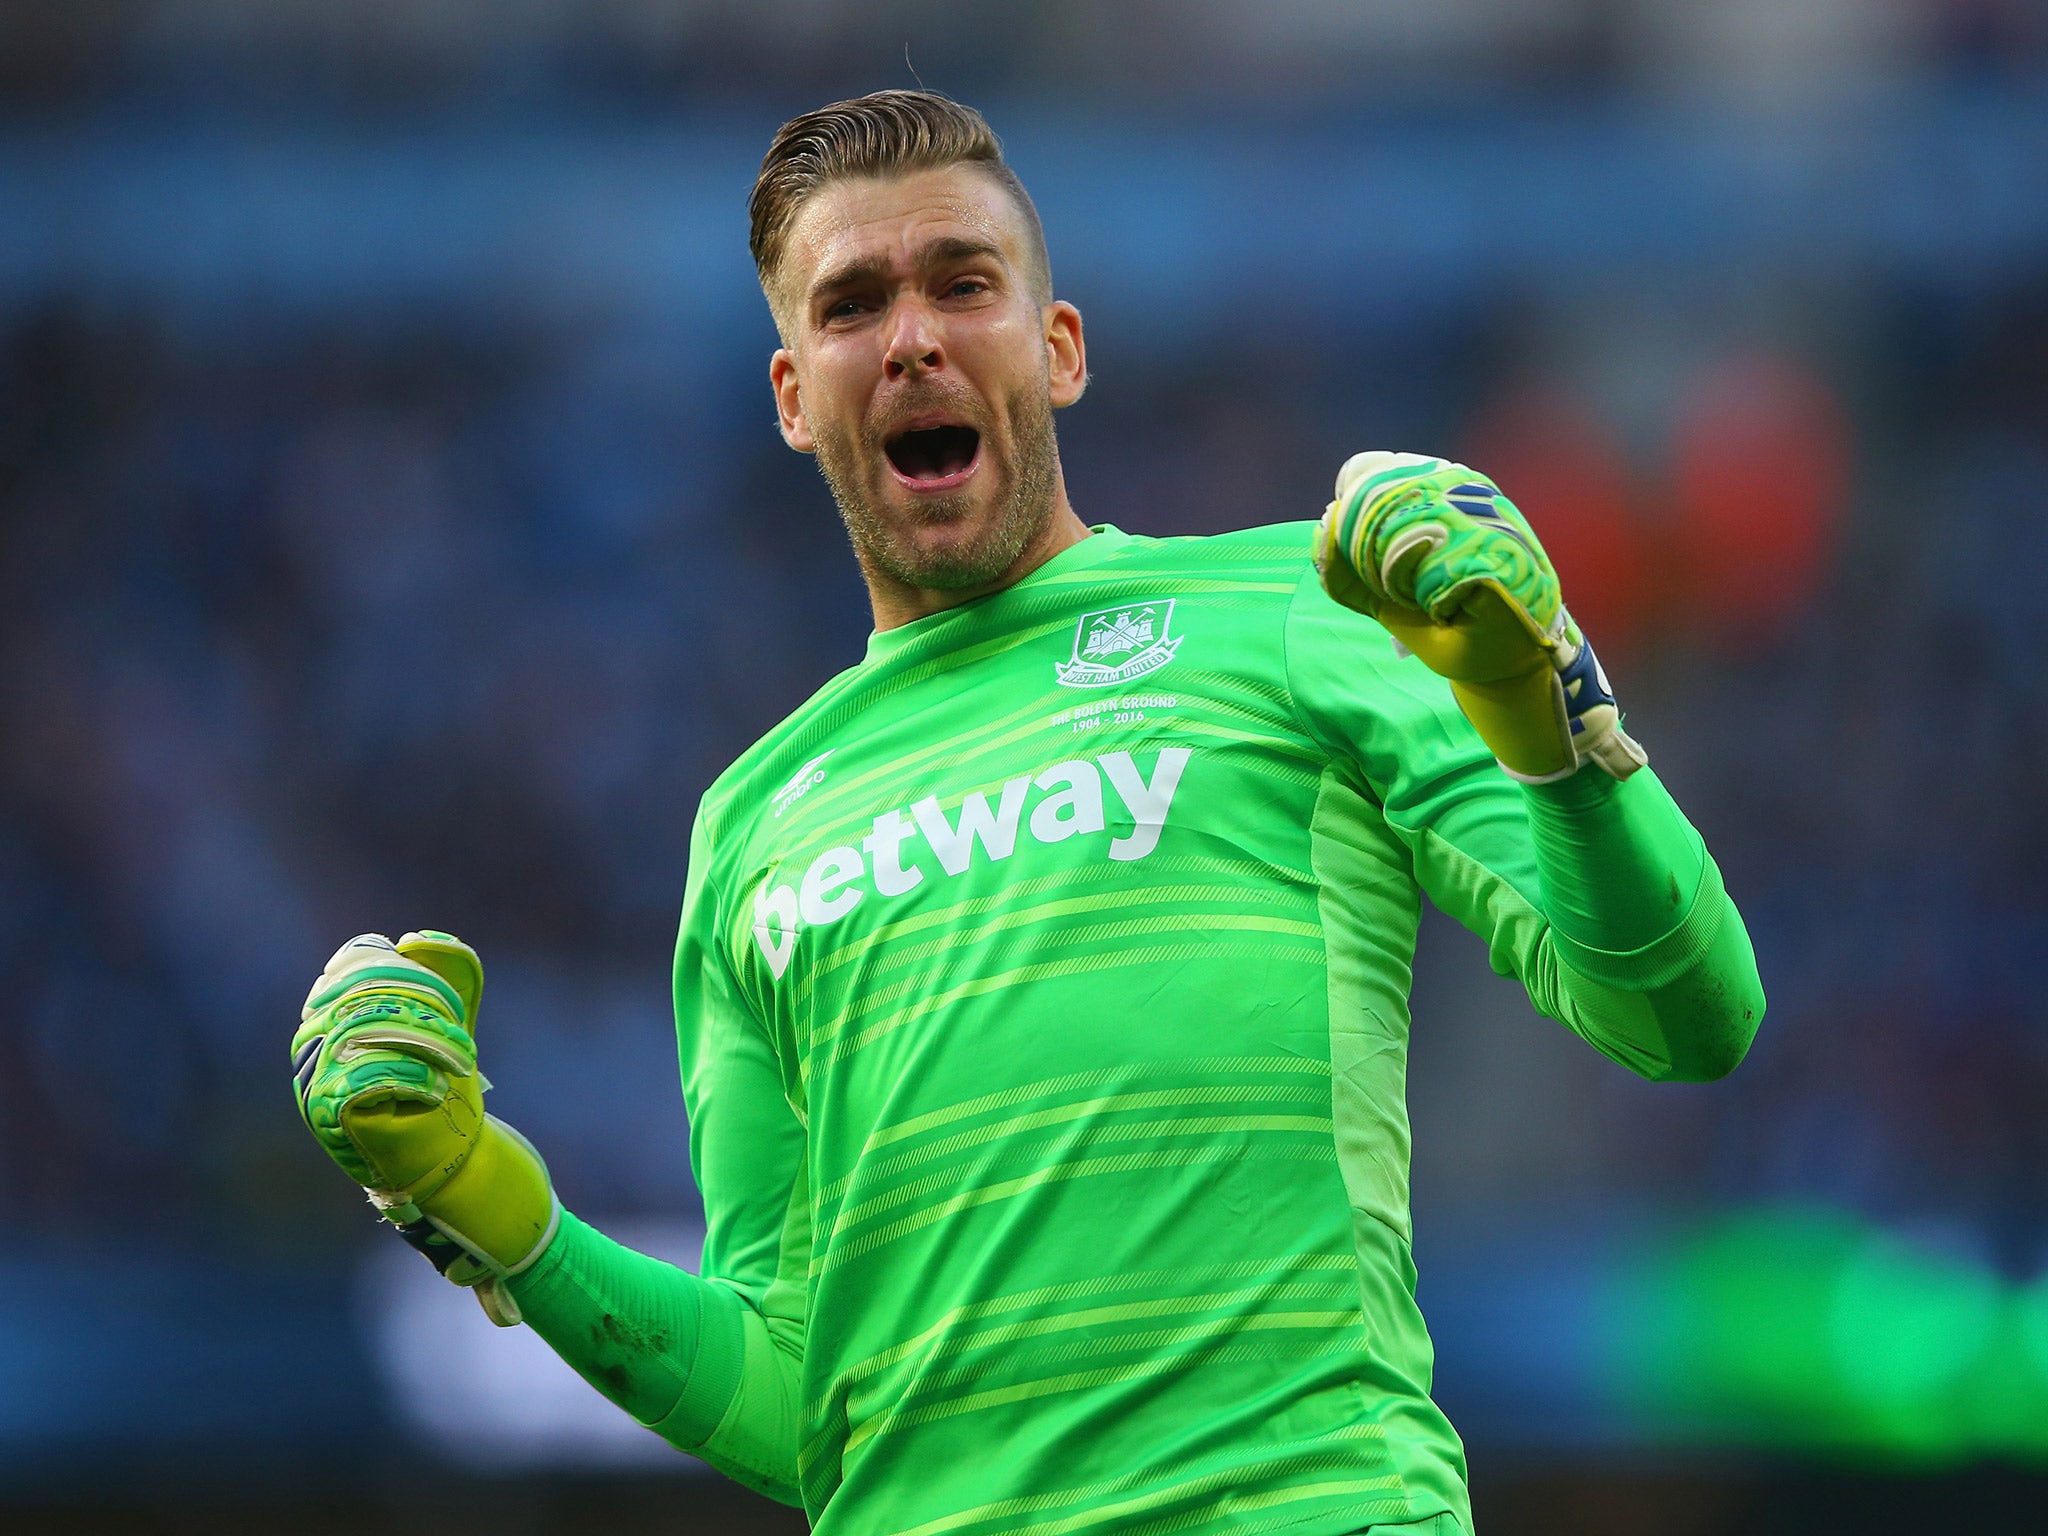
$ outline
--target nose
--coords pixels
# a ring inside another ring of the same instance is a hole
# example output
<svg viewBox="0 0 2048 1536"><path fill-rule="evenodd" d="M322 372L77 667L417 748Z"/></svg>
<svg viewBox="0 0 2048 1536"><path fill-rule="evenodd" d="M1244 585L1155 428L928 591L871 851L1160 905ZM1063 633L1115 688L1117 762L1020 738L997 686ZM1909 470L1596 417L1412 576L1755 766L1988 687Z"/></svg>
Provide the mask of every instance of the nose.
<svg viewBox="0 0 2048 1536"><path fill-rule="evenodd" d="M914 299L906 299L895 305L885 361L885 375L892 381L906 376L935 371L944 365L943 349L931 311L926 305Z"/></svg>

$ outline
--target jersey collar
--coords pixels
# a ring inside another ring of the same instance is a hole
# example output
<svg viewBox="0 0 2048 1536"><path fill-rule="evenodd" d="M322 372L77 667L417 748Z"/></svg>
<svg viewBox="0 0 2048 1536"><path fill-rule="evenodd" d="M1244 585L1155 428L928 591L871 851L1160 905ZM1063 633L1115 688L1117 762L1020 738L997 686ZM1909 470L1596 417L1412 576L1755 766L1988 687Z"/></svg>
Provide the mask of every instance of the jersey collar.
<svg viewBox="0 0 2048 1536"><path fill-rule="evenodd" d="M892 657L910 644L976 618L999 611L1006 601L1051 577L1068 572L1085 569L1111 559L1131 543L1133 537L1112 525L1091 525L1091 536L1065 549L1008 587L886 631L870 633L863 665Z"/></svg>

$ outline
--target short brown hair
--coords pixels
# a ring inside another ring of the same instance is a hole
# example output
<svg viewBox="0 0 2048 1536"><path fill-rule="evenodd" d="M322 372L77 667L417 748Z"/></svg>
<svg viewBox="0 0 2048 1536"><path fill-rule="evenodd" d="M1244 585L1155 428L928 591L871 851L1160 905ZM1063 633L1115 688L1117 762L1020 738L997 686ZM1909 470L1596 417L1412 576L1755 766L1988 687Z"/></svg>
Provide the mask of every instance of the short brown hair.
<svg viewBox="0 0 2048 1536"><path fill-rule="evenodd" d="M826 183L845 178L868 177L890 178L965 163L980 167L1008 194L1024 214L1031 243L1032 279L1042 302L1051 298L1049 259L1037 210L1019 179L1003 159L999 140L978 111L932 91L891 89L831 104L785 122L772 141L749 199L750 248L764 289L774 298L771 279L781 260L788 231L800 206Z"/></svg>

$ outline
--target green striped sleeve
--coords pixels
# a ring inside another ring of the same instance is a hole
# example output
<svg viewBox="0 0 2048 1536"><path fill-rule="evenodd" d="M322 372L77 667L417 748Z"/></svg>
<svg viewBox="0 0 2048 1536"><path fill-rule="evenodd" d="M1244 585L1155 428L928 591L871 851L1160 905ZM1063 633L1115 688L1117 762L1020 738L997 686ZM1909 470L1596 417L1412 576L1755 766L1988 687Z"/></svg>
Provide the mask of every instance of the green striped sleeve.
<svg viewBox="0 0 2048 1536"><path fill-rule="evenodd" d="M671 1265L626 1248L565 1211L556 1236L538 1263L508 1282L526 1320L585 1380L645 1425L671 1416L686 1395L693 1399L709 1430L725 1412L738 1366L721 1356L736 1355L735 1341L717 1319L705 1326L705 1282ZM687 1391L701 1358L703 1381L694 1393ZM703 1401L722 1383L724 1397L715 1402Z"/></svg>
<svg viewBox="0 0 2048 1536"><path fill-rule="evenodd" d="M625 1247L565 1211L557 1235L539 1262L509 1283L529 1326L598 1391L674 1445L766 1495L795 1504L796 1358L775 1336L770 1323L735 1291Z"/></svg>
<svg viewBox="0 0 2048 1536"><path fill-rule="evenodd" d="M1704 842L1652 770L1644 769L1622 782L1599 770L1582 771L1565 780L1521 788L1540 882L1542 905L1565 955L1582 973L1625 986L1647 980L1646 963L1653 964L1684 927L1701 894L1707 860Z"/></svg>

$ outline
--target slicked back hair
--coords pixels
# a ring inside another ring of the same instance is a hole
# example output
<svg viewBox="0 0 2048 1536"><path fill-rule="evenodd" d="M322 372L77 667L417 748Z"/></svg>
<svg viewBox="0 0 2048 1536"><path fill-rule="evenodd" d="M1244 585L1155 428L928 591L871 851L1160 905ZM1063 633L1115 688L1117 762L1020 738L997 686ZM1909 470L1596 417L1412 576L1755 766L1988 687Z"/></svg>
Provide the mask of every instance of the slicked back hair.
<svg viewBox="0 0 2048 1536"><path fill-rule="evenodd" d="M791 224L803 203L828 183L847 178L893 178L959 164L975 165L998 184L1024 214L1030 243L1028 277L1041 304L1051 299L1049 259L1037 210L1021 182L1002 157L1000 143L980 112L935 92L893 89L837 102L792 119L776 132L749 199L751 250L762 285L774 308L775 282Z"/></svg>

